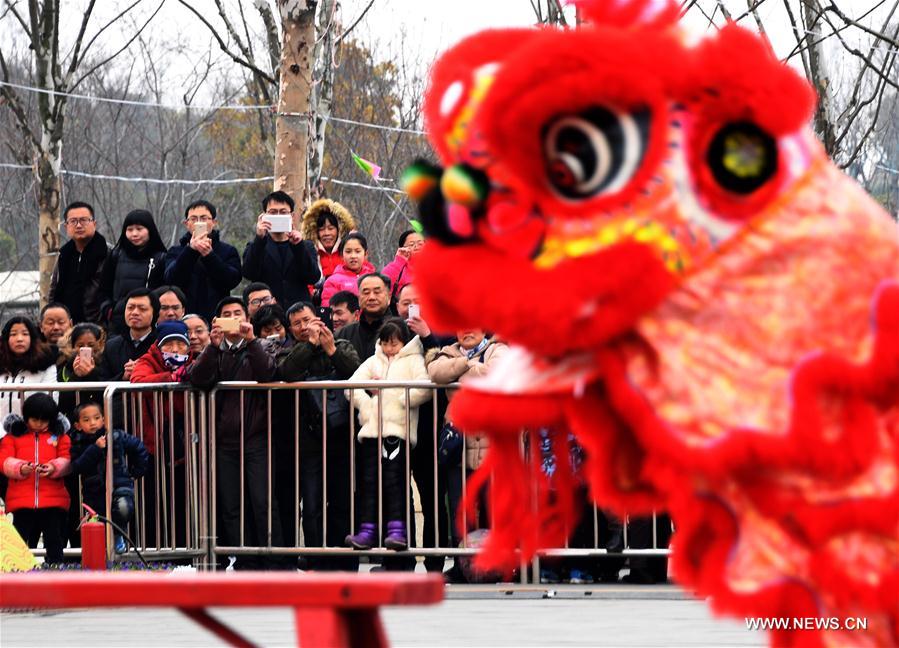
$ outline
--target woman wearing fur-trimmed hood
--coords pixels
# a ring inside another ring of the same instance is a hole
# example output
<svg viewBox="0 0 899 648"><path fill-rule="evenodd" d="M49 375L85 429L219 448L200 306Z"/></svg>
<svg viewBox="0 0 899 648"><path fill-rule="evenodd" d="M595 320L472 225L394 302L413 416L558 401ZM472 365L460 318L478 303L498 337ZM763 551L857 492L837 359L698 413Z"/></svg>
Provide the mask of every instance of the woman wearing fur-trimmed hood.
<svg viewBox="0 0 899 648"><path fill-rule="evenodd" d="M341 204L328 199L320 199L311 204L304 214L302 221L302 233L305 240L312 241L315 247L323 280L330 276L342 261L339 249L340 243L350 232L355 230L356 226L355 220L348 210Z"/></svg>

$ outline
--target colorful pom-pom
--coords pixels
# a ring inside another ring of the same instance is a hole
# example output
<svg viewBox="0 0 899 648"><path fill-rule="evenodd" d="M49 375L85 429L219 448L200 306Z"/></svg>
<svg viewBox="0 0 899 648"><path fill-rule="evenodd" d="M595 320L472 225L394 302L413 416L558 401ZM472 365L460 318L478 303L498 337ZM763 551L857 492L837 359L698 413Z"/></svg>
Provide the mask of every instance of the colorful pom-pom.
<svg viewBox="0 0 899 648"><path fill-rule="evenodd" d="M441 190L448 201L470 208L474 208L481 204L486 198L489 186L487 178L484 173L467 165L458 164L446 169L440 181Z"/></svg>
<svg viewBox="0 0 899 648"><path fill-rule="evenodd" d="M420 202L425 195L432 189L437 186L441 176L441 168L423 160L416 160L413 164L406 168L401 177L400 184L401 188L416 202Z"/></svg>

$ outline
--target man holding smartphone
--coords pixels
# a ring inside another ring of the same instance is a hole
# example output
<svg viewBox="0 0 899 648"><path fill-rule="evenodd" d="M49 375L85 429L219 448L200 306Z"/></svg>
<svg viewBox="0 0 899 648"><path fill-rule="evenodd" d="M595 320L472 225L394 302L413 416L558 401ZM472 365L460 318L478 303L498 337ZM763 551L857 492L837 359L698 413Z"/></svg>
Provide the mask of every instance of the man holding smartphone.
<svg viewBox="0 0 899 648"><path fill-rule="evenodd" d="M186 310L210 318L214 312L216 304L241 282L241 264L237 249L222 241L217 230L216 207L206 200L199 200L190 204L185 211L185 226L187 233L180 239L179 244L169 249L166 258L165 282L180 288L187 298Z"/></svg>
<svg viewBox="0 0 899 648"><path fill-rule="evenodd" d="M267 397L264 391L246 391L240 399L235 392L222 392L216 406L215 432L217 491L217 504L222 522L219 532L219 542L227 546L239 546L241 541L241 494L243 490L247 523L246 546L281 546L283 542L277 499L268 499L268 449L271 441L267 424ZM275 378L275 359L266 351L248 319L242 298L229 296L221 300L215 309L210 334L210 343L187 370L187 380L198 388L209 389L223 381L248 381L269 382ZM271 557L239 556L235 569L274 569L288 565L289 561ZM268 535L267 508L271 505L271 535Z"/></svg>
<svg viewBox="0 0 899 648"><path fill-rule="evenodd" d="M263 212L257 216L255 235L246 246L243 256L243 276L252 281L267 284L278 303L289 305L310 299L308 286L316 283L321 275L318 265L316 252L312 242L303 240L300 233L294 226L295 204L291 196L282 191L276 191L267 195L262 202Z"/></svg>

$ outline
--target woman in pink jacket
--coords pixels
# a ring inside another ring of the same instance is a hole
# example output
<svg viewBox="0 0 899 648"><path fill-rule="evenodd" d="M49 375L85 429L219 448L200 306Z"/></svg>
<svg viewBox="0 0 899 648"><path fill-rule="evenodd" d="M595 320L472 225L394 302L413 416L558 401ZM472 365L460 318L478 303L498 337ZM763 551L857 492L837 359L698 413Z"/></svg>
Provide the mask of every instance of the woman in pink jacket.
<svg viewBox="0 0 899 648"><path fill-rule="evenodd" d="M420 252L425 242L423 236L413 230L406 230L399 236L399 245L395 258L383 268L382 273L391 279L391 297L398 296L403 287L413 281L413 266L412 261L415 255Z"/></svg>
<svg viewBox="0 0 899 648"><path fill-rule="evenodd" d="M367 253L368 247L367 241L362 234L355 232L347 235L341 243L340 247L343 263L337 266L333 274L326 280L322 290L321 301L321 307L328 307L332 296L341 291L349 291L358 296L358 287L357 283L360 276L375 272L375 267L369 262Z"/></svg>

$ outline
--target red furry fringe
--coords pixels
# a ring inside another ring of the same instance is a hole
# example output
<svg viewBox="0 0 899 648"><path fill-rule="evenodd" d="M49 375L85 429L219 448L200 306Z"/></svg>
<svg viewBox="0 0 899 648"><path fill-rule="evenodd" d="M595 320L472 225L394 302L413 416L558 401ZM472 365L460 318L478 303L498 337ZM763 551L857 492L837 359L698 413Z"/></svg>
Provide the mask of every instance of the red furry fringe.
<svg viewBox="0 0 899 648"><path fill-rule="evenodd" d="M507 575L518 566L522 556L531 557L540 547L558 546L564 542L577 522L579 512L574 499L575 488L570 460L567 432L550 431L552 449L556 460L556 470L551 480L541 469L540 444L535 432L529 434L531 460L526 462L521 451L520 438L504 434L493 438L484 463L470 479L464 504L470 518L474 519L479 494L482 488L488 488L491 529L483 548L476 558L476 568L486 571L501 571ZM492 478L501 465L502 479ZM467 529L459 528L460 535L466 533Z"/></svg>

